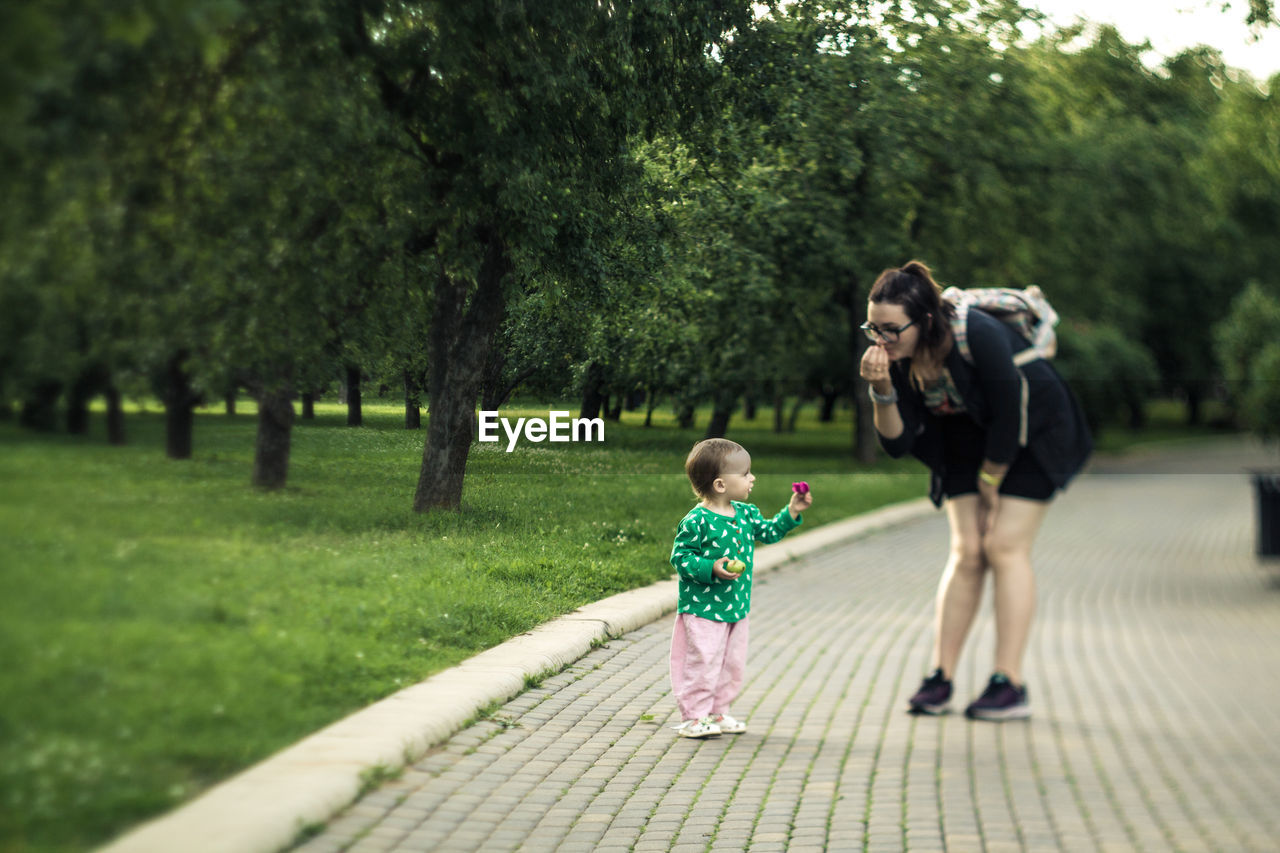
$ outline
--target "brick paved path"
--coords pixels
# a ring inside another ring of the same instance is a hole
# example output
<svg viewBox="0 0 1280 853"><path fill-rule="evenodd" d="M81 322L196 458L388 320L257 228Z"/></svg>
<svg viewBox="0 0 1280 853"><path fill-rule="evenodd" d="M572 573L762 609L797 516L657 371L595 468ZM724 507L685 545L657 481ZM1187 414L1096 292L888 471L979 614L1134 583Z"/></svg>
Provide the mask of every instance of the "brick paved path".
<svg viewBox="0 0 1280 853"><path fill-rule="evenodd" d="M1025 667L1034 714L1029 722L973 723L960 716L917 718L905 714L905 699L926 669L931 634L931 603L948 539L942 514L811 556L756 579L748 683L733 713L750 721L749 733L700 742L678 738L666 671L671 616L616 640L494 712L352 807L301 848L309 853L347 849L355 851L807 851L1276 850L1280 840L1280 587L1255 559L1252 496L1242 466L1268 460L1231 443L1218 449L1096 467L1057 501L1035 550L1040 608ZM993 633L989 603L980 615L956 678L960 706L981 689L989 673Z"/></svg>

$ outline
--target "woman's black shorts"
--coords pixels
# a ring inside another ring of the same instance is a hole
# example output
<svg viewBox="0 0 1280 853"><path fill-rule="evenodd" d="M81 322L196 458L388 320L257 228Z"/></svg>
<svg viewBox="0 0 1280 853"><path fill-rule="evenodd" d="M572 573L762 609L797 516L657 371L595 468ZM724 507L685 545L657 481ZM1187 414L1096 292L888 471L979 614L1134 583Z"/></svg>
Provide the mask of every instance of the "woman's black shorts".
<svg viewBox="0 0 1280 853"><path fill-rule="evenodd" d="M946 470L943 479L943 492L948 497L977 493L977 476L984 456L986 432L965 413L939 417ZM1056 491L1054 484L1027 448L1020 448L998 490L1000 494L1033 500L1048 501Z"/></svg>

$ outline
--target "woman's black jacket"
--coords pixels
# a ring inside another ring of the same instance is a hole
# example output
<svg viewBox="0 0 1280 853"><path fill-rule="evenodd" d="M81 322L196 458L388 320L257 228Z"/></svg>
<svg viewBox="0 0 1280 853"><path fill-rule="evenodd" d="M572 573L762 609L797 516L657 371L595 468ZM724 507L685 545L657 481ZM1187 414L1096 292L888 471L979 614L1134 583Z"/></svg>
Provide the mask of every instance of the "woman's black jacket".
<svg viewBox="0 0 1280 853"><path fill-rule="evenodd" d="M1019 368L1013 361L1014 354L1030 347L1027 341L1013 328L981 310L969 308L966 333L974 363L967 362L955 345L944 359L963 401L966 413L986 431L985 458L996 464L1010 464L1020 449L1026 446L1057 488L1063 488L1084 465L1092 451L1092 438L1077 400L1049 360L1036 359ZM947 466L941 438L941 419L926 408L922 394L911 386L909 358L890 364L890 376L899 397L897 407L905 428L895 440L880 436L881 445L895 459L909 452L932 470L930 498L941 506L943 475Z"/></svg>

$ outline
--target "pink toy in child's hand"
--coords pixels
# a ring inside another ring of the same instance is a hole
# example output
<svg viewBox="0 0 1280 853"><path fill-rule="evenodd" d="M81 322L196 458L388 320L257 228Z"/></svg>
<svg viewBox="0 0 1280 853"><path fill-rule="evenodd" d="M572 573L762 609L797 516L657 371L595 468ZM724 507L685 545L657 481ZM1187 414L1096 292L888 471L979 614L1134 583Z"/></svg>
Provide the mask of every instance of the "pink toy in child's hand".
<svg viewBox="0 0 1280 853"><path fill-rule="evenodd" d="M808 483L804 481L794 482L792 486L794 492L802 495L809 492L809 487Z"/></svg>

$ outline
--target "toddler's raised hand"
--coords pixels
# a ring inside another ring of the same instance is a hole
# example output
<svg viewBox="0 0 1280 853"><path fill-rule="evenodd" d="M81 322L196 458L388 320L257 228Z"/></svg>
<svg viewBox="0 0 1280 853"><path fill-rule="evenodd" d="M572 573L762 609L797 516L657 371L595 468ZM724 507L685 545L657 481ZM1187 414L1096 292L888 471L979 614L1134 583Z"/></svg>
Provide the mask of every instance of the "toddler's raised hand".
<svg viewBox="0 0 1280 853"><path fill-rule="evenodd" d="M798 517L802 512L810 507L812 503L812 496L807 482L801 481L793 484L793 493L789 502L788 509L793 518Z"/></svg>

